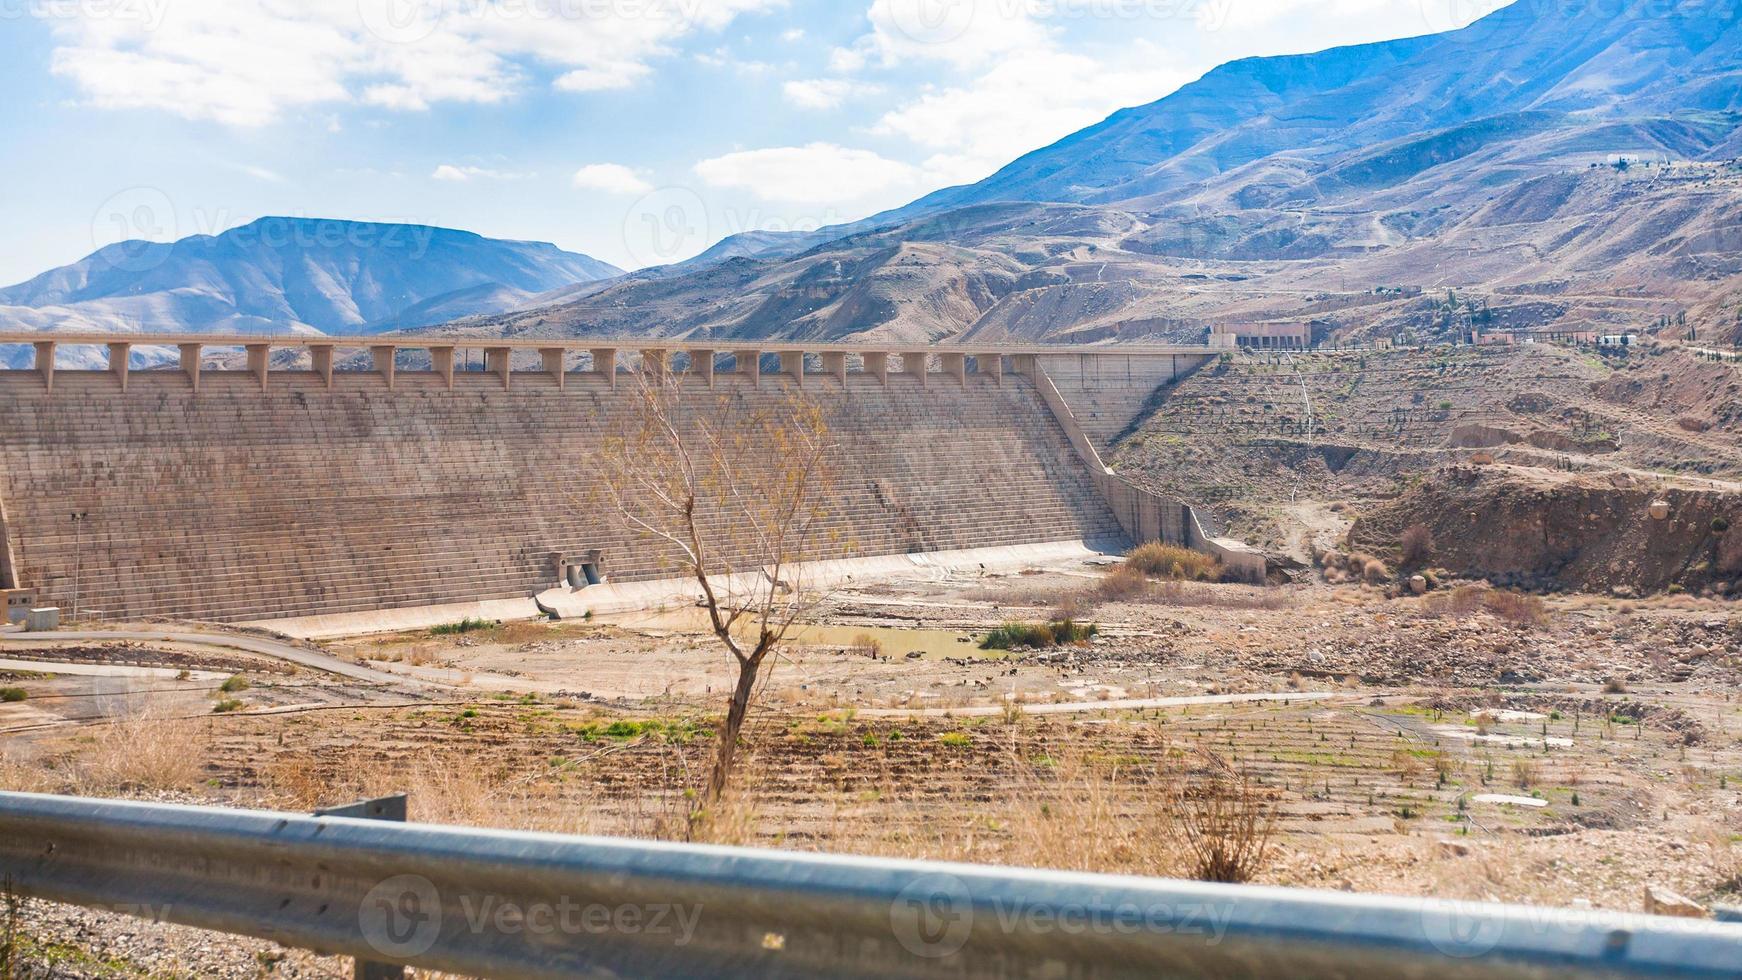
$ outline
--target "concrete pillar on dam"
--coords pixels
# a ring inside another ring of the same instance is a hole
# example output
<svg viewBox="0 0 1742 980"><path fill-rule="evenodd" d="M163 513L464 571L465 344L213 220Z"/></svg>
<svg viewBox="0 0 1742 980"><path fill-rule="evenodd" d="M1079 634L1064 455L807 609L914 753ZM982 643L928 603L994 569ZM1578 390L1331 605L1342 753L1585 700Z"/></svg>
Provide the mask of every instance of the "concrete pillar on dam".
<svg viewBox="0 0 1742 980"><path fill-rule="evenodd" d="M438 346L429 348L432 370L443 378L446 388L451 391L454 386L455 356L455 347Z"/></svg>
<svg viewBox="0 0 1742 980"><path fill-rule="evenodd" d="M876 377L881 384L887 384L889 372L889 353L880 351L868 352L863 355L865 373Z"/></svg>
<svg viewBox="0 0 1742 980"><path fill-rule="evenodd" d="M485 366L486 372L496 374L501 378L504 390L508 390L511 386L512 370L511 362L512 358L512 349L507 347L491 347L485 349Z"/></svg>
<svg viewBox="0 0 1742 980"><path fill-rule="evenodd" d="M694 349L689 352L689 362L686 372L699 378L709 387L714 387L716 350L708 349Z"/></svg>
<svg viewBox="0 0 1742 980"><path fill-rule="evenodd" d="M601 376L603 380L615 388L617 367L617 350L613 348L592 348L590 352L592 360L593 372Z"/></svg>
<svg viewBox="0 0 1742 980"><path fill-rule="evenodd" d="M198 391L200 386L202 345L198 343L184 343L179 346L179 361L181 369L189 376L194 392Z"/></svg>
<svg viewBox="0 0 1742 980"><path fill-rule="evenodd" d="M803 388L805 375L805 354L801 351L788 350L779 352L779 370L782 375L790 376L799 387Z"/></svg>
<svg viewBox="0 0 1742 980"><path fill-rule="evenodd" d="M329 344L317 344L308 346L312 369L322 377L326 387L330 390L333 386L334 370L334 346Z"/></svg>
<svg viewBox="0 0 1742 980"><path fill-rule="evenodd" d="M56 344L51 342L34 342L34 368L43 378L46 388L52 393Z"/></svg>
<svg viewBox="0 0 1742 980"><path fill-rule="evenodd" d="M541 365L544 372L552 376L560 390L565 389L567 376L565 362L566 350L560 347L540 349Z"/></svg>
<svg viewBox="0 0 1742 980"><path fill-rule="evenodd" d="M256 376L263 391L267 389L270 357L270 345L264 344L252 344L245 346L247 370Z"/></svg>
<svg viewBox="0 0 1742 980"><path fill-rule="evenodd" d="M375 371L381 375L389 390L394 390L396 382L395 372L396 366L396 348L391 345L371 345L370 352Z"/></svg>
<svg viewBox="0 0 1742 980"><path fill-rule="evenodd" d="M954 378L961 384L966 384L966 358L964 354L956 352L946 352L939 355L944 374Z"/></svg>
<svg viewBox="0 0 1742 980"><path fill-rule="evenodd" d="M758 386L760 379L760 363L761 351L757 349L741 349L733 351L735 363L735 373L741 374L747 377L752 387Z"/></svg>
<svg viewBox="0 0 1742 980"><path fill-rule="evenodd" d="M905 352L901 354L903 373L916 377L923 386L927 384L928 373L927 369L928 353L923 351L916 352Z"/></svg>
<svg viewBox="0 0 1742 980"><path fill-rule="evenodd" d="M129 375L131 344L125 343L111 343L107 345L108 351L108 370L117 377L123 392L127 389Z"/></svg>
<svg viewBox="0 0 1742 980"><path fill-rule="evenodd" d="M841 384L845 386L848 371L847 356L846 352L824 352L822 356L824 374L835 377Z"/></svg>

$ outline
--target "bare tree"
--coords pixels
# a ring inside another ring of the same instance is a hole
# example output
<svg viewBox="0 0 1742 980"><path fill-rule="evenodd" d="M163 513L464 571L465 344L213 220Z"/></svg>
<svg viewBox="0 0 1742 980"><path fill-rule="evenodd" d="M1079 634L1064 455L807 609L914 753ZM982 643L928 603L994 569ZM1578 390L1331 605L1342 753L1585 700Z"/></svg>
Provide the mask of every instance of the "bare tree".
<svg viewBox="0 0 1742 980"><path fill-rule="evenodd" d="M730 781L741 734L766 664L800 617L820 599L805 563L842 554L852 547L828 524L835 480L830 432L821 407L799 394L780 399L712 391L671 372L637 373L632 407L604 444L602 474L609 506L635 534L659 549L678 575L695 580L714 635L734 661L737 671L709 780L691 815L692 821L717 803Z"/></svg>

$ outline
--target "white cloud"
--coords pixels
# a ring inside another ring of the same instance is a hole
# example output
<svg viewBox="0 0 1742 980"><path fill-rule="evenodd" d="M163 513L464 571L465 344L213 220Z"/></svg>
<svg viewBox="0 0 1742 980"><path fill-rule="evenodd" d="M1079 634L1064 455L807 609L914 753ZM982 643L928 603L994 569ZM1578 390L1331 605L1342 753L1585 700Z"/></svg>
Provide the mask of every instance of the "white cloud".
<svg viewBox="0 0 1742 980"><path fill-rule="evenodd" d="M852 71L872 57L886 67L916 60L945 62L962 69L993 63L1010 52L1039 47L1049 44L1050 30L1033 14L1048 9L1061 9L1070 3L1042 0L1026 3L1009 0L873 0L867 12L872 31L858 39L850 49L837 49L830 60L839 70Z"/></svg>
<svg viewBox="0 0 1742 980"><path fill-rule="evenodd" d="M879 156L874 152L819 142L801 146L778 147L735 152L698 162L693 169L710 186L745 189L765 200L802 204L830 204L866 200L898 189L908 193L920 186L924 176L913 166Z"/></svg>
<svg viewBox="0 0 1742 980"><path fill-rule="evenodd" d="M802 28L794 27L782 32L780 36L781 40L787 43L795 43L803 39L806 35L806 31Z"/></svg>
<svg viewBox="0 0 1742 980"><path fill-rule="evenodd" d="M286 178L281 174L268 168L250 164L235 164L235 169L242 173L261 181L272 183L283 183Z"/></svg>
<svg viewBox="0 0 1742 980"><path fill-rule="evenodd" d="M976 181L1024 153L1049 144L1122 108L1156 100L1190 79L1188 74L1168 67L1157 53L1138 47L1119 66L1103 58L1044 49L1017 53L963 84L934 89L884 114L872 131L880 135L900 135L934 152L925 167L947 182Z"/></svg>
<svg viewBox="0 0 1742 980"><path fill-rule="evenodd" d="M513 96L536 68L559 69L554 85L560 91L585 92L622 88L648 76L651 60L672 54L675 42L700 31L719 31L740 14L783 6L786 0L646 0L636 3L445 2L438 0L177 0L136 4L49 3L31 5L55 34L52 71L72 84L89 104L112 109L155 109L236 126L259 126L301 106L358 101L394 110L420 110L438 102L497 103Z"/></svg>
<svg viewBox="0 0 1742 980"><path fill-rule="evenodd" d="M783 86L783 93L786 101L801 108L812 109L831 109L837 107L850 97L875 93L881 90L878 86L838 78L834 79L808 79L787 81Z"/></svg>
<svg viewBox="0 0 1742 980"><path fill-rule="evenodd" d="M432 179L451 182L463 182L475 179L502 180L516 180L523 179L532 175L521 173L502 171L474 166L442 164L437 166L431 175Z"/></svg>
<svg viewBox="0 0 1742 980"><path fill-rule="evenodd" d="M644 194L653 190L652 185L627 166L613 163L602 163L583 166L572 177L574 187L616 194Z"/></svg>

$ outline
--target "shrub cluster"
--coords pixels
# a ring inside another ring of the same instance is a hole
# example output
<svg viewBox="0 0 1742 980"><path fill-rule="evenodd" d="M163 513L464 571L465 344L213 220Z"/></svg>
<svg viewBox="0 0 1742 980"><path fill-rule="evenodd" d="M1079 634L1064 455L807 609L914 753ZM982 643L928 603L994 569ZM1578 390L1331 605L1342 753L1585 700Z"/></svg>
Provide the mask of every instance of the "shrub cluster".
<svg viewBox="0 0 1742 980"><path fill-rule="evenodd" d="M1320 559L1327 583L1336 584L1364 581L1375 585L1382 584L1392 578L1392 573L1382 560L1361 552L1346 554L1332 550L1324 552Z"/></svg>
<svg viewBox="0 0 1742 980"><path fill-rule="evenodd" d="M1430 615L1439 617L1464 618L1481 611L1486 611L1498 618L1523 626L1539 626L1547 623L1549 617L1545 603L1538 596L1465 584L1449 591L1430 595L1424 602L1424 610Z"/></svg>
<svg viewBox="0 0 1742 980"><path fill-rule="evenodd" d="M1093 624L1078 623L1072 620L1065 619L1044 623L1007 623L992 631L980 645L980 649L997 650L1006 650L1018 648L1044 648L1085 643L1098 633L1098 627Z"/></svg>
<svg viewBox="0 0 1742 980"><path fill-rule="evenodd" d="M469 617L458 622L434 626L430 630L431 635L448 635L463 634L475 631L494 629L501 625L496 621Z"/></svg>
<svg viewBox="0 0 1742 980"><path fill-rule="evenodd" d="M1126 564L1147 576L1176 581L1219 581L1222 576L1222 568L1219 562L1211 555L1188 548L1150 541L1127 553Z"/></svg>

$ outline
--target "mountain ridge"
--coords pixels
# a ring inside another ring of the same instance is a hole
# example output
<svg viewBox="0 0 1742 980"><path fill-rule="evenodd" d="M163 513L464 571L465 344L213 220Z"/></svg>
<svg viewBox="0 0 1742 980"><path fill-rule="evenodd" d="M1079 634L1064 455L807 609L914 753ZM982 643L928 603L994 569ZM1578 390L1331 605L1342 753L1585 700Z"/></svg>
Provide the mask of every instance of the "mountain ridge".
<svg viewBox="0 0 1742 980"><path fill-rule="evenodd" d="M461 316L500 311L556 288L622 275L616 266L545 243L487 238L476 233L424 225L268 216L215 235L193 235L167 243L131 241L104 246L82 259L0 290L0 317L36 329L98 328L143 333L269 332L275 330L362 333L415 327Z"/></svg>
<svg viewBox="0 0 1742 980"><path fill-rule="evenodd" d="M1742 144L1742 30L1729 3L1681 2L1663 16L1650 0L1623 0L1607 18L1560 0L1521 0L1460 31L1230 63L1158 101L1126 110L1020 158L978 183L941 190L895 210L811 233L727 239L691 263L641 272L563 303L451 323L449 332L574 335L649 330L660 335L925 341L1006 335L1031 340L1196 339L1216 319L1310 319L1338 337L1405 336L1447 324L1422 295L1449 289L1481 296L1490 324L1640 324L1702 304L1740 284L1742 246L1725 232L1742 206L1742 169L1728 164ZM1496 213L1495 200L1511 200L1514 213Z"/></svg>

